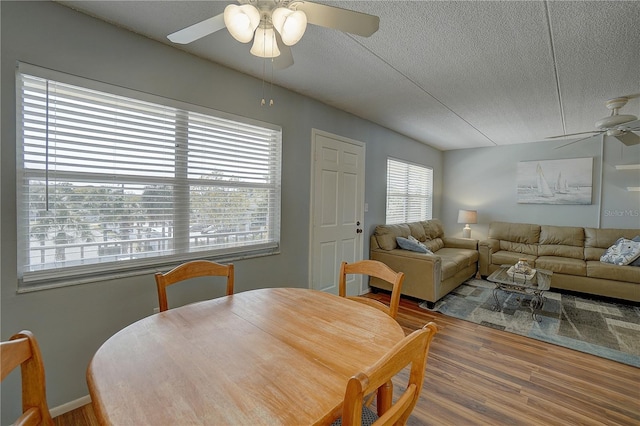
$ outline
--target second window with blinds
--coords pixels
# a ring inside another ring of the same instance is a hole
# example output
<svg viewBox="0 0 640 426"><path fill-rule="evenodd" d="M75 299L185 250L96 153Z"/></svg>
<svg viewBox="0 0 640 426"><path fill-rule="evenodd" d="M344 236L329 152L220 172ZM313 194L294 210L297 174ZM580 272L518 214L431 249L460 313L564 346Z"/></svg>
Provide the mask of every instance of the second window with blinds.
<svg viewBox="0 0 640 426"><path fill-rule="evenodd" d="M386 210L386 224L395 224L427 220L432 218L433 178L433 168L392 158L387 159L387 187Z"/></svg>

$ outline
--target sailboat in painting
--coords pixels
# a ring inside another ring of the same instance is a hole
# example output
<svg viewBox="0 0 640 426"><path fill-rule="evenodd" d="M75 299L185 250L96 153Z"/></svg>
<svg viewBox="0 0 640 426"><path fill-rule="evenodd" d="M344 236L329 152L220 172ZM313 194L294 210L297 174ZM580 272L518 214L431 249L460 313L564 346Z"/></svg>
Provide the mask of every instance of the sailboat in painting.
<svg viewBox="0 0 640 426"><path fill-rule="evenodd" d="M561 193L565 194L569 192L569 187L567 181L567 179L563 179L561 171L560 173L559 171L557 180L554 189L555 193Z"/></svg>
<svg viewBox="0 0 640 426"><path fill-rule="evenodd" d="M536 168L537 178L537 192L539 196L546 197L553 197L554 195L544 175L541 165L540 166L539 162Z"/></svg>

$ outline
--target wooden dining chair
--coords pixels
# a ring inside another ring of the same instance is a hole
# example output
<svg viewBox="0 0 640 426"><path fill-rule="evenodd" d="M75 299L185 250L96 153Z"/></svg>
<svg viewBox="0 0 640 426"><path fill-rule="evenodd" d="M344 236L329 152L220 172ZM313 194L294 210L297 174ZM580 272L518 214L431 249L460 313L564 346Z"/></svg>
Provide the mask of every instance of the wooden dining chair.
<svg viewBox="0 0 640 426"><path fill-rule="evenodd" d="M159 272L155 274L155 278L157 286L159 302L159 312L168 310L168 304L166 291L166 287L171 285L188 279L207 276L223 276L227 278L226 294L231 296L234 292L234 264L223 265L212 261L202 260L194 260L182 264L163 274Z"/></svg>
<svg viewBox="0 0 640 426"><path fill-rule="evenodd" d="M401 292L402 284L404 280L404 272L396 272L382 262L373 260L364 260L352 263L342 262L339 277L339 295L346 298L346 275L351 274L362 274L379 278L388 282L393 286L391 294L390 303L388 307L379 301L369 298L357 296L349 296L350 299L376 307L389 315L395 319L397 316Z"/></svg>
<svg viewBox="0 0 640 426"><path fill-rule="evenodd" d="M352 426L367 425L381 426L386 425L404 425L414 408L420 395L423 385L429 348L430 344L438 329L435 323L430 322L422 328L411 333L398 343L384 356L365 371L352 376L347 383L341 419L337 421L332 425ZM404 392L396 398L396 402L392 403L381 412L375 413L363 404L364 396L388 382L398 373L411 364L407 386Z"/></svg>
<svg viewBox="0 0 640 426"><path fill-rule="evenodd" d="M53 426L54 424L50 414L46 398L45 373L39 346L33 334L28 329L12 336L9 341L0 342L0 370L1 382L12 371L20 365L21 370L22 390L22 414L13 425L42 425Z"/></svg>

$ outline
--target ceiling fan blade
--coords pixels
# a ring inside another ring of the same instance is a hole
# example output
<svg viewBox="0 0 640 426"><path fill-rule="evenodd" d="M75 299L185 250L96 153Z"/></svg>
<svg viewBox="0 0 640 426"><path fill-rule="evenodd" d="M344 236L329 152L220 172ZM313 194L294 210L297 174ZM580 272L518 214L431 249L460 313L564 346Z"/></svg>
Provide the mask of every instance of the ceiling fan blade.
<svg viewBox="0 0 640 426"><path fill-rule="evenodd" d="M291 7L304 12L307 17L308 23L324 27L336 29L341 31L366 37L369 37L379 29L379 17L359 12L326 5L305 1L292 3Z"/></svg>
<svg viewBox="0 0 640 426"><path fill-rule="evenodd" d="M276 40L278 48L281 54L273 59L273 65L274 69L281 70L292 66L294 62L291 48L283 43L280 35L277 30L275 32Z"/></svg>
<svg viewBox="0 0 640 426"><path fill-rule="evenodd" d="M174 43L183 44L187 44L213 33L227 27L225 26L223 13L215 16L190 26L168 35L167 38Z"/></svg>
<svg viewBox="0 0 640 426"><path fill-rule="evenodd" d="M635 133L631 132L627 132L622 135L617 136L613 136L617 139L624 144L628 146L630 146L640 144L640 136Z"/></svg>
<svg viewBox="0 0 640 426"><path fill-rule="evenodd" d="M581 132L577 133L561 135L554 136L548 137L545 139L550 139L563 138L567 137L580 135L587 134L598 134L604 132L600 130L597 130L595 131Z"/></svg>
<svg viewBox="0 0 640 426"><path fill-rule="evenodd" d="M597 135L592 135L587 137L586 137L572 141L566 144L564 144L555 148L555 149L559 149L564 147L569 146L576 143L589 139Z"/></svg>

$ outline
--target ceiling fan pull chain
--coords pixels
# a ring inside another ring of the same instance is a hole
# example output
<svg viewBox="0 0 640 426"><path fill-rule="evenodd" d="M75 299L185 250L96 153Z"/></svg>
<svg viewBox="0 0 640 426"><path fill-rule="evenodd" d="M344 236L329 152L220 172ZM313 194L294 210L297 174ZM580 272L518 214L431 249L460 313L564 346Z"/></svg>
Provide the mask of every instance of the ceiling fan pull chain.
<svg viewBox="0 0 640 426"><path fill-rule="evenodd" d="M266 104L265 97L265 87L264 89L265 83L266 61L266 58L263 58L263 62L262 89L262 93L261 106L263 106Z"/></svg>
<svg viewBox="0 0 640 426"><path fill-rule="evenodd" d="M271 72L270 91L270 101L269 106L273 106L274 102L273 99L273 84L274 72L274 68L273 64L274 62L274 58L271 58L270 62L271 66Z"/></svg>
<svg viewBox="0 0 640 426"><path fill-rule="evenodd" d="M270 90L270 96L269 94L270 99L269 106L273 106L273 100L272 96L273 90L273 73L274 51L274 46L278 47L277 46L277 43L275 39L275 33L272 37L271 44L271 54L270 63L271 69Z"/></svg>

